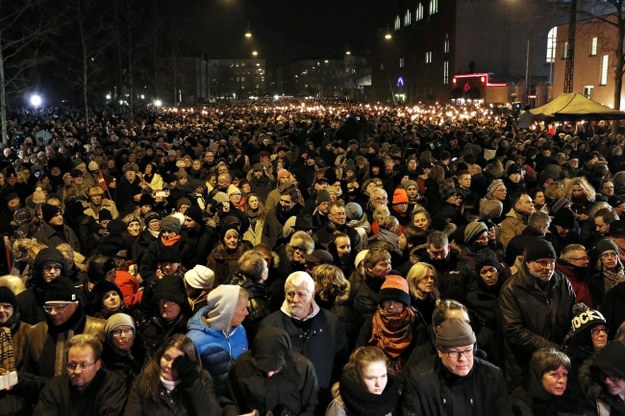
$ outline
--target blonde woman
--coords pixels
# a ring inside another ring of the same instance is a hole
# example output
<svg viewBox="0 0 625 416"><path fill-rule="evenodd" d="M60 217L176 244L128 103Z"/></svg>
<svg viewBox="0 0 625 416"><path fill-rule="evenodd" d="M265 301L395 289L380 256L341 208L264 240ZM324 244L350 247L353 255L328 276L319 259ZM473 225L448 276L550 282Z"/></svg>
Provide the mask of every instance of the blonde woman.
<svg viewBox="0 0 625 416"><path fill-rule="evenodd" d="M436 269L430 264L422 262L418 262L411 267L407 275L407 279L411 300L411 305L419 310L429 326L432 320L432 314L436 305L436 302L440 295L438 287L438 283Z"/></svg>

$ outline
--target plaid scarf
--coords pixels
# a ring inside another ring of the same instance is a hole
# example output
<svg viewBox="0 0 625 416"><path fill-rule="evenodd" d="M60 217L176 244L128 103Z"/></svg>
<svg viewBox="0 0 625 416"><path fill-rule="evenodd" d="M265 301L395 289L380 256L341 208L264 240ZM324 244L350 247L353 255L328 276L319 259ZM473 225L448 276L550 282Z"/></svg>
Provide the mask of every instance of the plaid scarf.
<svg viewBox="0 0 625 416"><path fill-rule="evenodd" d="M9 371L15 371L15 358L14 354L12 337L10 328L6 327L0 327L0 368Z"/></svg>

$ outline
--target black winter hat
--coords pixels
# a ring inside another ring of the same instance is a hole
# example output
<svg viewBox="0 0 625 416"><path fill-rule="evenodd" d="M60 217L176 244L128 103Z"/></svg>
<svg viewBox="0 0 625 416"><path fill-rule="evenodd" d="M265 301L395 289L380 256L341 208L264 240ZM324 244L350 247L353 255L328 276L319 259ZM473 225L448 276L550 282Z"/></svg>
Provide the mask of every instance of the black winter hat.
<svg viewBox="0 0 625 416"><path fill-rule="evenodd" d="M182 255L178 246L174 245L172 246L165 246L161 247L159 254L158 261L161 263L167 262L178 263L182 262Z"/></svg>
<svg viewBox="0 0 625 416"><path fill-rule="evenodd" d="M192 219L194 221L201 224L203 223L203 216L202 209L198 206L194 205L192 206L191 206L186 210L185 215Z"/></svg>
<svg viewBox="0 0 625 416"><path fill-rule="evenodd" d="M522 173L522 167L519 165L515 163L513 163L508 166L506 173L507 176L509 176L516 173Z"/></svg>
<svg viewBox="0 0 625 416"><path fill-rule="evenodd" d="M625 378L625 360L622 358L625 357L625 342L621 341L610 341L603 349L597 353L590 366L591 371L594 373L601 371L606 371L613 375L621 378Z"/></svg>
<svg viewBox="0 0 625 416"><path fill-rule="evenodd" d="M57 215L62 212L61 211L60 207L53 205L45 203L41 206L42 215L45 222L48 223Z"/></svg>
<svg viewBox="0 0 625 416"><path fill-rule="evenodd" d="M501 266L496 254L492 249L488 248L485 248L478 250L475 256L475 268L478 275L483 267L489 265L495 267L498 271Z"/></svg>
<svg viewBox="0 0 625 416"><path fill-rule="evenodd" d="M574 220L575 220L573 212L567 207L563 207L556 212L554 217L552 221L553 224L571 230L574 226Z"/></svg>
<svg viewBox="0 0 625 416"><path fill-rule="evenodd" d="M525 262L529 262L547 258L550 259L556 259L557 257L556 253L552 245L549 241L542 239L538 239L527 247L524 252L524 258Z"/></svg>
<svg viewBox="0 0 625 416"><path fill-rule="evenodd" d="M63 276L59 276L47 285L45 296L45 302L52 301L67 301L65 302L79 301L78 293L73 282L68 278Z"/></svg>
<svg viewBox="0 0 625 416"><path fill-rule="evenodd" d="M0 303L6 303L11 304L14 308L17 306L17 302L16 297L12 290L7 287L0 287Z"/></svg>
<svg viewBox="0 0 625 416"><path fill-rule="evenodd" d="M164 300L170 300L175 302L185 309L190 309L188 302L182 278L175 276L166 276L157 281L154 287L154 293L153 298L155 301Z"/></svg>

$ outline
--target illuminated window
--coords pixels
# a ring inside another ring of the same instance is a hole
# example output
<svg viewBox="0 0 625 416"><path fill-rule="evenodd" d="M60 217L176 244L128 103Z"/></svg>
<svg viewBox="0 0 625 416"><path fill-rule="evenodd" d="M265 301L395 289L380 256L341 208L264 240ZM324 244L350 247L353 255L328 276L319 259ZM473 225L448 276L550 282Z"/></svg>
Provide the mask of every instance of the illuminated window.
<svg viewBox="0 0 625 416"><path fill-rule="evenodd" d="M425 63L431 63L432 61L432 53L433 52L429 51L425 53Z"/></svg>
<svg viewBox="0 0 625 416"><path fill-rule="evenodd" d="M553 63L555 60L557 40L557 27L553 27L548 34L547 40L547 44L546 63Z"/></svg>
<svg viewBox="0 0 625 416"><path fill-rule="evenodd" d="M412 22L412 16L410 10L406 10L404 17L404 26L409 26Z"/></svg>
<svg viewBox="0 0 625 416"><path fill-rule="evenodd" d="M563 44L563 48L561 57L563 58L561 59L567 59L568 53L568 41L565 41Z"/></svg>
<svg viewBox="0 0 625 416"><path fill-rule="evenodd" d="M419 21L423 19L424 17L424 8L422 3L419 3L417 6L415 14L415 21Z"/></svg>
<svg viewBox="0 0 625 416"><path fill-rule="evenodd" d="M438 0L430 0L429 7L429 14L432 15L438 12Z"/></svg>
<svg viewBox="0 0 625 416"><path fill-rule="evenodd" d="M600 85L607 85L608 78L609 56L608 54L602 56L600 71Z"/></svg>
<svg viewBox="0 0 625 416"><path fill-rule="evenodd" d="M448 61L444 61L443 64L443 84L449 84L449 63Z"/></svg>
<svg viewBox="0 0 625 416"><path fill-rule="evenodd" d="M444 43L444 53L449 53L450 49L450 41L448 37L448 34L446 34L446 37Z"/></svg>
<svg viewBox="0 0 625 416"><path fill-rule="evenodd" d="M591 56L595 56L597 53L598 38L597 37L593 37L591 40L590 50L590 54Z"/></svg>
<svg viewBox="0 0 625 416"><path fill-rule="evenodd" d="M592 99L592 95L594 87L595 86L589 85L583 87L583 94L586 98L591 99Z"/></svg>
<svg viewBox="0 0 625 416"><path fill-rule="evenodd" d="M401 29L401 20L399 16L396 16L395 21L394 27L396 31Z"/></svg>
<svg viewBox="0 0 625 416"><path fill-rule="evenodd" d="M399 60L399 67L402 68L404 67L405 62L403 57L402 56Z"/></svg>

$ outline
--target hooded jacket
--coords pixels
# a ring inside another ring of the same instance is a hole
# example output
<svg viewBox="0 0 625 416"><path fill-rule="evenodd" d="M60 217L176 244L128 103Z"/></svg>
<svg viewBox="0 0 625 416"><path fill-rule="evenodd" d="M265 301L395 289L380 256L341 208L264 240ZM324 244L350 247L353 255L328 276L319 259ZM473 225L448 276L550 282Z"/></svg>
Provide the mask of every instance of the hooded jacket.
<svg viewBox="0 0 625 416"><path fill-rule="evenodd" d="M220 285L209 294L210 304L199 309L190 319L187 325L187 336L194 342L202 361L203 367L208 370L215 383L216 391L221 395L225 387L225 382L233 361L248 350L248 342L245 329L242 325L232 327L230 323L238 303L240 287L231 285Z"/></svg>

